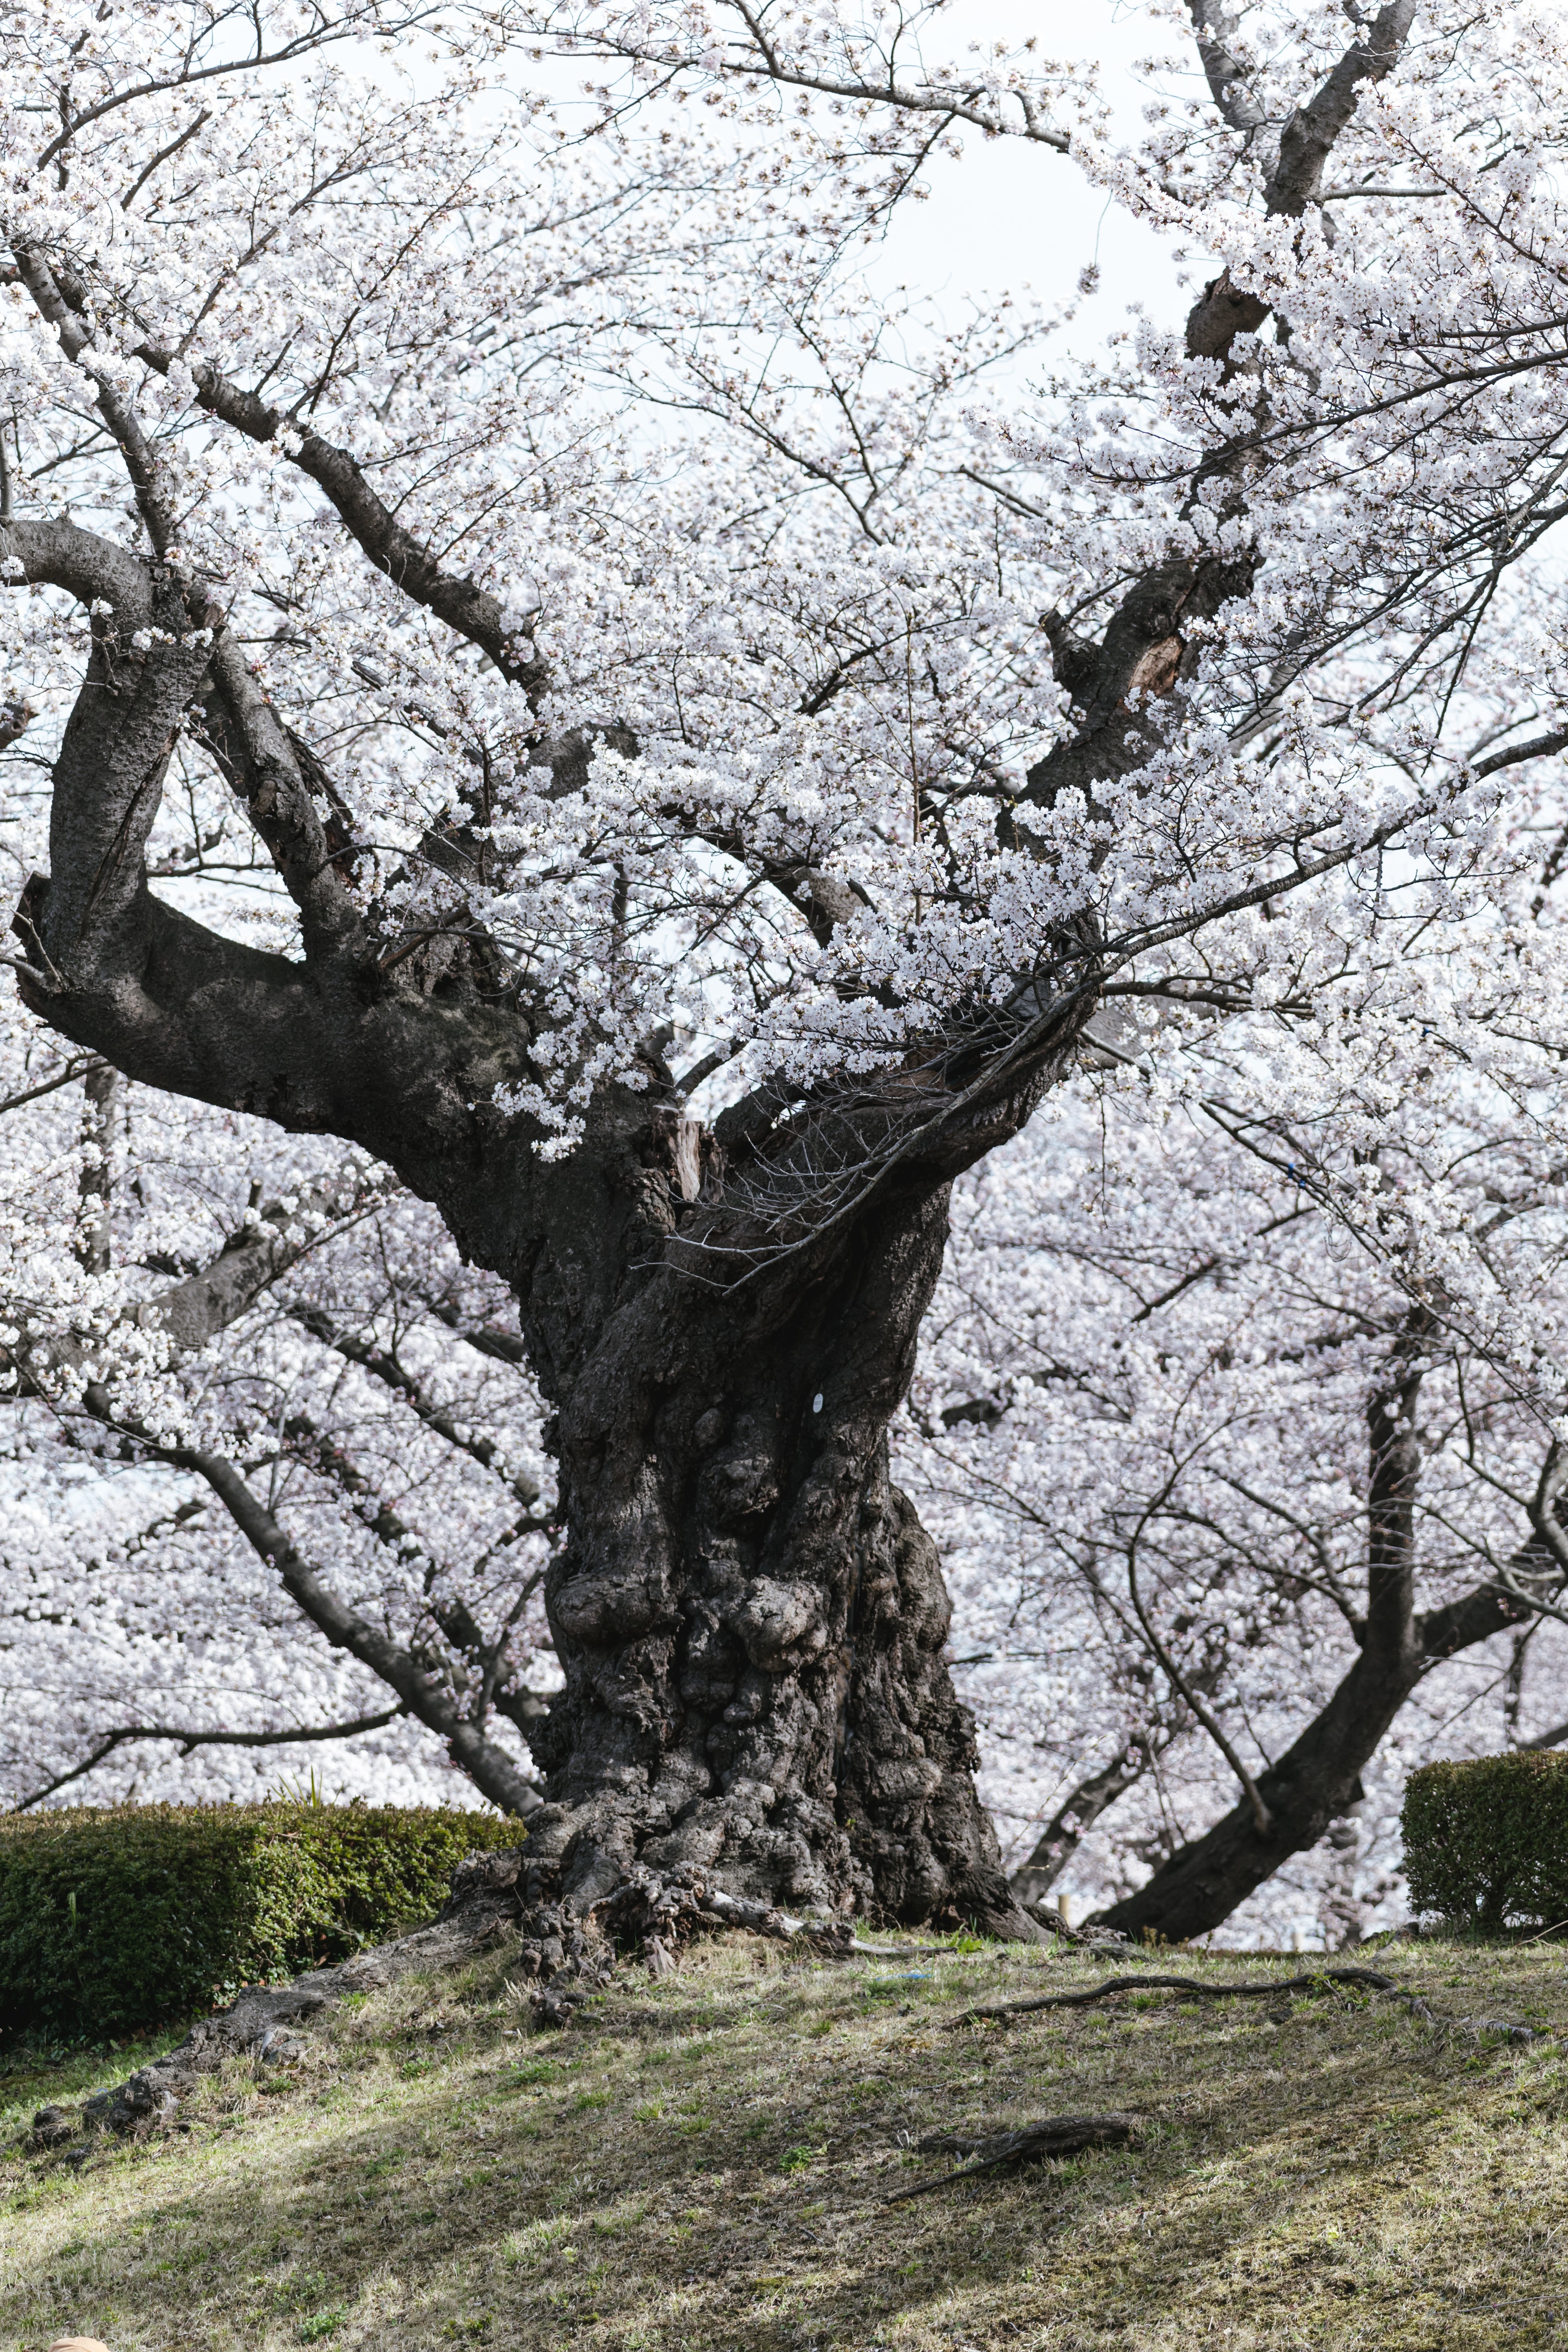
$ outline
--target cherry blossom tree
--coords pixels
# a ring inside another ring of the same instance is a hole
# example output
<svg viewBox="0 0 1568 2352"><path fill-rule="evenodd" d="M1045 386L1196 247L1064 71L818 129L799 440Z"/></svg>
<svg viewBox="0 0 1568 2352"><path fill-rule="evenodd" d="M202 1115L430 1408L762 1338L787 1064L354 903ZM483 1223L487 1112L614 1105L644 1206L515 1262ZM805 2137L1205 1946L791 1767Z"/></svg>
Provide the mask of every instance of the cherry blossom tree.
<svg viewBox="0 0 1568 2352"><path fill-rule="evenodd" d="M1407 1020L1394 1022L1391 976L1352 964L1305 992L1287 942L1259 940L1282 983L1265 1015L1205 1013L1194 976L1174 976L1152 1031L1122 1017L1110 1078L1080 1078L975 1180L933 1307L903 1467L948 1559L988 1753L986 1784L1016 1824L1019 1893L1037 1899L1068 1873L1079 1895L1111 1896L1108 1925L1182 1936L1237 1914L1279 1929L1316 1912L1331 1940L1358 1930L1397 1887L1396 1812L1405 1768L1436 1751L1551 1743L1565 1736L1562 1414L1564 1162L1562 1087L1531 1007L1560 999L1549 897L1525 888L1467 974L1463 928L1440 930L1441 983L1471 1012L1467 1052L1438 1024L1439 974L1405 974ZM1307 1882L1270 1883L1331 1832ZM1493 1053L1478 1067L1486 998ZM1293 1109L1277 1108L1287 1058Z"/></svg>
<svg viewBox="0 0 1568 2352"><path fill-rule="evenodd" d="M14 1218L6 1312L89 1350L156 1301L159 1332L183 1343L175 1381L116 1351L116 1396L33 1394L10 1417L4 1517L5 1719L0 1771L10 1805L122 1794L209 1796L316 1781L343 1793L489 1800L525 1813L538 1803L522 1737L553 1674L540 1592L554 1532L537 1397L500 1286L463 1269L429 1210L345 1162L324 1185L317 1165L292 1166L256 1122L180 1118L181 1106L124 1086L101 1066L73 1077L77 1055L34 1059L33 1087L0 1125L14 1148L5 1191ZM127 1433L151 1412L179 1423L176 1443ZM281 1199L250 1175L268 1168Z"/></svg>
<svg viewBox="0 0 1568 2352"><path fill-rule="evenodd" d="M1562 232L1552 180L1561 71L1548 26L1504 11L1226 16L1194 0L1144 138L1128 147L1083 76L1025 55L942 61L942 16L605 5L430 14L26 6L7 27L5 573L17 903L14 964L38 1087L86 1078L89 1128L66 1161L38 1115L53 1252L18 1232L9 1375L27 1411L119 1462L200 1482L351 1674L322 1706L357 1724L371 1676L499 1802L530 1803L520 1738L546 1781L528 1853L535 1893L588 1906L639 1863L781 1903L1027 1928L973 1786L974 1737L943 1656L950 1613L935 1549L889 1461L960 1177L1011 1145L1080 1059L1108 993L1200 999L1245 1027L1247 1119L1288 1119L1300 1082L1291 1022L1319 1032L1336 1116L1365 1041L1409 1030L1431 970L1377 943L1468 925L1478 984L1449 1007L1458 1052L1485 1053L1525 822L1510 794L1566 743L1561 634L1530 566L1557 512ZM1081 171L1205 264L1182 333L1139 331L1019 414L986 402L986 370L1047 329L1010 316L944 333L858 305L855 255L963 128L1037 145L1042 172ZM1216 1649L1168 1687L1242 1767L1250 1858L1180 1912L1211 1925L1279 1843ZM115 1072L139 1102L188 1103L178 1196L130 1206L108 1163ZM1426 1329L1369 1307L1356 1374L1405 1410ZM1410 1066L1318 1152L1377 1171ZM542 52L595 60L591 112L554 112L527 79ZM562 1686L529 1696L540 1591ZM1398 1264L1406 1316L1437 1312L1413 1243ZM1550 1017L1516 990L1530 1049L1551 1066ZM529 1379L543 1397L552 1486L532 1447ZM1126 1602L1158 1660L1163 1595ZM1323 1008L1359 956L1355 1026ZM1550 1469L1533 1540L1555 1540Z"/></svg>

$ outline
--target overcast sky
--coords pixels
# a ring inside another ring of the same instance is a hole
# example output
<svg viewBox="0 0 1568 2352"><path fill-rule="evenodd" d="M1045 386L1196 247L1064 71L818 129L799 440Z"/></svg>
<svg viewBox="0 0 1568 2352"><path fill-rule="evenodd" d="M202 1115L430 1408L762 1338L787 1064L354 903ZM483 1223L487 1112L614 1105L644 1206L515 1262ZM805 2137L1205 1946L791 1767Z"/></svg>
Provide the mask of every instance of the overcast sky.
<svg viewBox="0 0 1568 2352"><path fill-rule="evenodd" d="M1078 356L1102 348L1106 336L1125 325L1129 303L1140 301L1157 321L1178 324L1191 303L1158 240L1089 186L1072 160L1043 146L965 132L963 157L927 167L930 201L900 206L885 242L864 264L868 283L876 292L931 295L954 321L965 315L965 304L1029 289L1047 311L1075 301L1080 271L1098 257L1102 276L1097 297L1083 302L1066 339L1036 354L1021 370L1026 380L1070 352ZM1136 0L954 0L927 43L927 57L961 59L973 43L1019 47L1033 36L1041 59L1097 62L1118 130L1130 142L1138 137L1146 89L1133 68L1140 58L1184 47L1180 27L1154 21ZM520 70L519 80L550 90L570 116L578 110L584 80L603 71L565 58ZM658 100L644 117L651 128L662 118ZM401 60L420 79L417 58Z"/></svg>
<svg viewBox="0 0 1568 2352"><path fill-rule="evenodd" d="M952 304L1029 287L1047 309L1071 301L1083 267L1098 257L1102 276L1096 299L1082 305L1063 348L1085 354L1125 322L1128 304L1139 300L1158 321L1176 323L1190 302L1158 240L1089 186L1070 159L1019 140L989 141L969 133L962 160L932 166L929 203L906 207L868 272L874 285L923 289ZM963 42L1001 40L1016 45L1034 34L1041 52L1059 59L1096 59L1124 136L1136 137L1144 89L1131 69L1139 58L1174 47L1173 29L1123 0L963 0L952 15Z"/></svg>

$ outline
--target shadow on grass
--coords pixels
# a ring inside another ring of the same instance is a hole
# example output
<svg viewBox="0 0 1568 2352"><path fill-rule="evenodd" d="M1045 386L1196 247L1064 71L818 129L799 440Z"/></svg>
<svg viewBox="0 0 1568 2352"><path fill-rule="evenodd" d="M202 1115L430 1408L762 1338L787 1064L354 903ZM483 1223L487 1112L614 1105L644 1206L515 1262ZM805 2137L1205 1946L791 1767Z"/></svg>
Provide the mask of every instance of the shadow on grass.
<svg viewBox="0 0 1568 2352"><path fill-rule="evenodd" d="M1557 2044L1493 2050L1420 2026L1385 2003L1303 1999L1222 2006L1149 1999L953 2031L956 2011L997 1991L1090 1983L1103 1972L1075 1955L964 1955L883 1985L818 1968L786 1970L738 1937L701 1949L668 1986L623 1976L586 2026L534 2038L493 1961L458 1979L402 1985L339 2017L291 2082L235 2069L192 2102L189 2136L105 2154L75 2177L55 2159L5 2168L5 2321L26 2347L68 2331L101 2335L115 2352L172 2346L374 2346L385 2352L462 2342L696 2352L1121 2347L1185 2352L1194 2335L1247 2352L1322 2346L1431 2352L1568 2344L1554 2238L1568 2171ZM946 2165L910 2153L921 2132L1113 2105L1146 2118L1141 2147L950 2188L889 2210L884 2197ZM1420 1948L1396 1965L1435 2006L1568 2022L1560 1959L1458 1946ZM1182 1956L1184 1972L1228 1978L1235 1958Z"/></svg>

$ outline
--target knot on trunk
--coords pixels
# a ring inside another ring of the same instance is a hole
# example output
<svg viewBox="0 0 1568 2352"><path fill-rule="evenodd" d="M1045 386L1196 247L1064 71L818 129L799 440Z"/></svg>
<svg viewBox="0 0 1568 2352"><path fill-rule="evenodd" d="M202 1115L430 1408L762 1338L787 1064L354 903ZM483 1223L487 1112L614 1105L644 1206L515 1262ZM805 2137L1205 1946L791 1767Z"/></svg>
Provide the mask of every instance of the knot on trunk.
<svg viewBox="0 0 1568 2352"><path fill-rule="evenodd" d="M822 1650L827 1638L820 1622L819 1596L803 1585L784 1585L764 1577L752 1580L731 1620L752 1665L762 1669L777 1669L791 1654L803 1658Z"/></svg>

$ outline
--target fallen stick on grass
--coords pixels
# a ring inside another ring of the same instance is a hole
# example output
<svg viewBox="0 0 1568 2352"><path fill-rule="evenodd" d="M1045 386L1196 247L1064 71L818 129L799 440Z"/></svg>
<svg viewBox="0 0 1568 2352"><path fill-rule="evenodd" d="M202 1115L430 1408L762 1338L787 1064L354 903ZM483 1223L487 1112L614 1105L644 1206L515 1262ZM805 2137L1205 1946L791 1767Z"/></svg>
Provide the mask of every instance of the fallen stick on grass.
<svg viewBox="0 0 1568 2352"><path fill-rule="evenodd" d="M1549 2037L1555 2029L1533 2027L1489 2018L1447 2018L1433 2011L1422 1996L1378 1971L1354 1967L1317 1970L1289 1979L1215 1984L1180 1976L1131 1975L1112 1979L1085 1990L1037 1997L1016 2002L970 2008L950 2021L952 2029L980 2021L1007 2022L1020 2015L1052 2009L1087 2005L1119 1992L1155 1990L1179 1991L1206 2000L1262 1998L1274 1994L1326 1990L1337 1985L1365 1989L1389 1999L1407 2003L1409 2015L1440 2028L1461 2031L1477 2038L1490 2033L1519 2043Z"/></svg>
<svg viewBox="0 0 1568 2352"><path fill-rule="evenodd" d="M1125 2146L1138 2133L1138 2118L1123 2114L1048 2117L1011 2131L981 2137L949 2134L930 2134L918 2144L920 2152L967 2154L977 2159L935 2179L904 2187L882 2200L884 2205L904 2201L962 2179L975 2178L1005 2167L1076 2154L1090 2148Z"/></svg>
<svg viewBox="0 0 1568 2352"><path fill-rule="evenodd" d="M1289 1979L1215 1985L1186 1977L1140 1974L1118 1977L1084 1990L1039 1996L1018 2001L970 2008L951 2021L954 2027L980 2021L1005 2021L1026 2013L1058 2008L1087 2005L1116 1993L1143 1990L1179 1990L1203 1999L1258 1998L1287 1992L1320 1990L1331 1983L1361 1986L1381 1992L1398 1992L1394 1979L1371 1969L1351 1968L1316 1971Z"/></svg>

